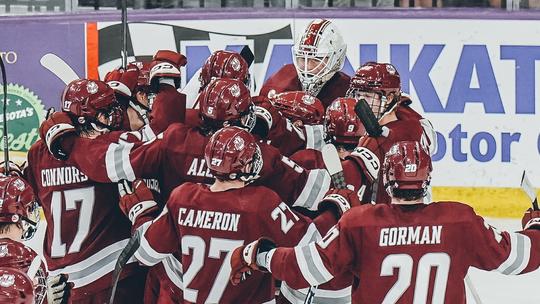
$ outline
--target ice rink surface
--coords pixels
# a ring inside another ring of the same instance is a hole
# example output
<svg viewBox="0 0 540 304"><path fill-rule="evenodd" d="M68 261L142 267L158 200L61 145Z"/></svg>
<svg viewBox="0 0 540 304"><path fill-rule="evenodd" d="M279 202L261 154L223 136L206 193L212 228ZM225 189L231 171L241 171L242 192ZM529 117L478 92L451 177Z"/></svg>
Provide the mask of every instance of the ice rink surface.
<svg viewBox="0 0 540 304"><path fill-rule="evenodd" d="M536 304L540 303L540 269L531 273L519 276L507 276L494 272L481 271L475 268L470 268L469 275L473 285L477 292L482 304ZM486 220L493 226L501 230L516 231L521 229L521 224L519 219L488 219ZM45 228L44 221L41 221L37 235L28 244L38 252L42 253L42 247L38 245L41 244L44 236ZM473 298L467 289L467 303L477 303Z"/></svg>

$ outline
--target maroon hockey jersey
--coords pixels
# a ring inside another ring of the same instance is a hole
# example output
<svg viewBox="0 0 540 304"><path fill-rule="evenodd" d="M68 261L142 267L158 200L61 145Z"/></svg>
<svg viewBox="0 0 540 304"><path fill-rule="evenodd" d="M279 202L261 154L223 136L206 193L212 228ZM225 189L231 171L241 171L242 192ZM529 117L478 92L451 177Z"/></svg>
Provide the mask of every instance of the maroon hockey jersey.
<svg viewBox="0 0 540 304"><path fill-rule="evenodd" d="M540 230L528 230L516 233L500 232L486 223L482 217L476 215L472 208L464 204L452 202L440 202L427 205L402 206L381 204L360 206L352 209L343 216L336 227L331 229L321 241L304 246L275 249L269 266L273 276L297 288L320 284L343 272L351 272L355 276L352 293L353 303L465 303L464 279L470 266L485 270L496 270L504 274L519 274L532 271L540 267Z"/></svg>
<svg viewBox="0 0 540 304"><path fill-rule="evenodd" d="M101 182L116 182L122 179L133 180L137 177L144 177L148 178L157 177L160 182L163 197L167 198L175 187L186 181L202 183L213 183L213 177L206 165L204 158L204 150L209 138L200 133L198 129L189 127L182 124L173 124L161 135L151 142L140 143L120 142L107 142L91 140L81 138L77 139L70 154L79 166L91 179ZM316 205L323 197L330 185L330 177L326 170L305 170L286 157L282 156L276 148L260 142L263 161L263 167L258 178L254 183L266 186L277 192L285 202L295 206L316 209ZM87 155L94 155L90 159Z"/></svg>
<svg viewBox="0 0 540 304"><path fill-rule="evenodd" d="M65 161L59 161L51 155L43 141L39 140L31 148L28 153L28 167L25 172L28 182L32 185L44 211L47 224L44 243L44 256L47 262L51 275L64 273L69 275L69 280L75 284L72 294L72 300L78 300L103 289L110 287L111 273L114 268L114 263L127 243L131 235L131 224L118 208L118 189L116 184L103 184L95 182L82 172L71 158ZM124 277L130 275L136 264L130 264L123 273ZM89 154L85 152L83 156L89 158ZM105 140L98 137L95 141Z"/></svg>
<svg viewBox="0 0 540 304"><path fill-rule="evenodd" d="M275 93L279 93L293 91L301 91L303 90L295 68L293 64L287 64L266 80L258 95L267 96L271 90L275 90ZM349 87L350 77L339 70L328 82L326 82L319 93L316 97L321 100L325 108L329 106L337 97L344 97Z"/></svg>
<svg viewBox="0 0 540 304"><path fill-rule="evenodd" d="M327 211L312 221L308 218L295 213L272 191L265 187L251 186L219 192L211 192L209 186L191 183L185 183L172 192L166 208L146 229L141 240L141 245L135 255L143 263L149 265L155 264L172 252L182 251L183 284L184 303L270 303L274 298L274 283L270 274L255 273L240 287L233 287L229 282L231 253L237 247L251 242L262 236L267 236L280 245L289 246L297 244L306 244L319 238L321 234L337 222L331 211Z"/></svg>
<svg viewBox="0 0 540 304"><path fill-rule="evenodd" d="M390 122L385 125L390 131L388 136L374 137L366 135L362 137L359 142L359 147L364 147L368 149L378 157L381 166L385 155L394 144L399 141L414 141L426 143L424 130L419 120L411 119L399 119L394 121ZM371 187L367 187L362 202L390 203L390 198L384 188L382 181L382 170L379 170L378 181ZM376 194L372 194L375 190Z"/></svg>

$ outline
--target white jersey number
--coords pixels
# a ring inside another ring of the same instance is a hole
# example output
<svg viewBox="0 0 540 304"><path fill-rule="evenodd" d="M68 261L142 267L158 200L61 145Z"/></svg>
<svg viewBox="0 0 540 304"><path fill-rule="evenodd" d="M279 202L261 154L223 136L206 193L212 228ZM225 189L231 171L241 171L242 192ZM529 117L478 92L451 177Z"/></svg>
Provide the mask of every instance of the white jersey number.
<svg viewBox="0 0 540 304"><path fill-rule="evenodd" d="M221 253L226 253L218 273L214 280L207 298L203 303L219 303L227 285L231 272L230 260L233 250L238 247L243 245L244 240L234 240L218 238L210 238L208 257L214 259L221 259ZM184 290L183 291L184 299L197 304L198 293L197 289L187 288L202 268L206 257L206 243L200 236L186 235L181 238L182 255L190 255L191 250L192 261L188 268L183 275ZM206 276L208 274L202 273Z"/></svg>
<svg viewBox="0 0 540 304"><path fill-rule="evenodd" d="M436 304L443 304L444 302L450 264L450 256L445 253L428 253L421 257L418 263L414 295L413 304L427 303L428 289L429 285L430 273L433 266L437 268L435 276L434 288L431 303ZM398 272L398 277L396 282L386 295L382 303L385 304L391 304L396 303L410 286L413 272L413 260L411 256L407 254L393 254L385 257L382 263L380 276L393 276L396 267Z"/></svg>
<svg viewBox="0 0 540 304"><path fill-rule="evenodd" d="M289 230L293 227L294 223L299 220L299 219L293 211L283 202L281 202L279 206L274 209L271 213L271 217L275 222L279 217L281 225L281 229L284 234L287 234ZM286 214L292 215L293 219L290 219L288 215Z"/></svg>
<svg viewBox="0 0 540 304"><path fill-rule="evenodd" d="M51 256L54 258L63 257L67 254L75 253L79 252L83 241L85 240L88 235L90 229L91 221L95 200L94 187L81 188L63 191L63 194L65 202L65 211L62 207L62 191L55 191L52 193L51 210L53 221L52 225L54 226L51 250ZM66 252L66 243L62 242L61 236L62 228L62 214L65 212L76 211L78 202L80 205L79 218L78 220L77 231L67 253Z"/></svg>

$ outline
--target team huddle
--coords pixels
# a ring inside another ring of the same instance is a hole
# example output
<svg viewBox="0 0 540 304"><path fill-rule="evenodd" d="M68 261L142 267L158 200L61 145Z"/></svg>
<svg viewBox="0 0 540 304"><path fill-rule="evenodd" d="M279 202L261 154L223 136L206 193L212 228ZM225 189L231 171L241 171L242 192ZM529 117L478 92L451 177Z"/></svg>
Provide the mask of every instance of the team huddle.
<svg viewBox="0 0 540 304"><path fill-rule="evenodd" d="M58 112L50 112L40 127L40 139L31 148L24 169L10 163L0 176L0 303L108 303L112 293L117 303L465 303L465 277L470 266L512 275L535 271L540 265L540 212L528 209L523 218L523 232L501 232L487 224L470 206L457 202L432 202L430 198L431 156L437 149L435 132L430 122L410 107L411 99L401 91L400 73L390 63L363 63L351 78L342 72L347 47L335 25L327 20L313 20L293 48L293 64L285 65L265 82L257 97L250 93L249 59L236 52L216 51L206 61L199 75L200 87L194 109L186 109L186 95L180 93L180 70L189 59L175 51L159 50L149 62L134 62L108 73L104 80L78 79L66 85ZM43 210L46 226L42 258L20 242L33 237L39 223L39 205ZM129 256L113 293L113 269L133 235L139 242L133 255Z"/></svg>

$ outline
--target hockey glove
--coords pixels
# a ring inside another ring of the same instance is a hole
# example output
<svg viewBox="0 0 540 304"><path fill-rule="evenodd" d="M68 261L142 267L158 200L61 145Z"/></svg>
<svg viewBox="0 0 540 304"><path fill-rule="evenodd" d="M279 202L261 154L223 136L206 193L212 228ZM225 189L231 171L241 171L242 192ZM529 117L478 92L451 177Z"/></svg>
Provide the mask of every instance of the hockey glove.
<svg viewBox="0 0 540 304"><path fill-rule="evenodd" d="M159 210L151 192L142 179L138 179L133 182L132 186L125 180L123 180L118 183L118 187L120 196L120 208L124 214L128 217L134 227L139 226L135 224L138 218L143 219L144 217L151 216ZM145 220L141 220L141 224L146 221Z"/></svg>
<svg viewBox="0 0 540 304"><path fill-rule="evenodd" d="M116 93L126 97L132 97L136 88L139 75L139 70L137 66L133 64L129 64L126 69L117 69L110 72L105 76L105 81Z"/></svg>
<svg viewBox="0 0 540 304"><path fill-rule="evenodd" d="M523 230L531 229L535 229L540 230L540 211L529 208L525 213L522 219L522 224Z"/></svg>
<svg viewBox="0 0 540 304"><path fill-rule="evenodd" d="M255 105L255 112L257 121L252 133L257 135L261 138L267 138L270 131L274 126L277 121L281 118L279 113L267 98L261 96L257 96L252 98Z"/></svg>
<svg viewBox="0 0 540 304"><path fill-rule="evenodd" d="M60 274L55 276L49 276L47 279L47 304L63 304L68 303L70 292L73 286L73 283L68 283L68 274Z"/></svg>
<svg viewBox="0 0 540 304"><path fill-rule="evenodd" d="M20 166L15 163L12 161L8 161L8 171L6 175L5 162L3 161L1 162L0 163L0 173L5 175L23 177L23 170L24 170L26 166L26 162L23 162Z"/></svg>
<svg viewBox="0 0 540 304"><path fill-rule="evenodd" d="M50 153L56 158L60 160L66 160L69 156L68 145L63 144L64 140L72 136L76 135L76 130L69 115L64 112L54 112L48 116L48 117L41 125L39 129L40 137L45 143Z"/></svg>
<svg viewBox="0 0 540 304"><path fill-rule="evenodd" d="M231 258L231 271L230 280L233 285L237 285L241 282L247 279L248 276L251 275L251 271L267 271L266 269L258 266L256 262L257 254L269 251L276 247L274 242L271 240L263 237L246 245L240 246L233 251Z"/></svg>
<svg viewBox="0 0 540 304"><path fill-rule="evenodd" d="M361 204L357 193L348 189L337 189L331 188L326 194L322 201L319 203L318 207L319 213L329 209L332 209L336 214L338 219L347 211L353 207L358 206Z"/></svg>
<svg viewBox="0 0 540 304"><path fill-rule="evenodd" d="M356 147L350 155L346 157L347 160L351 160L355 162L361 169L366 177L367 177L369 182L373 182L378 176L380 168L380 163L379 159L372 151L367 148L363 147Z"/></svg>

